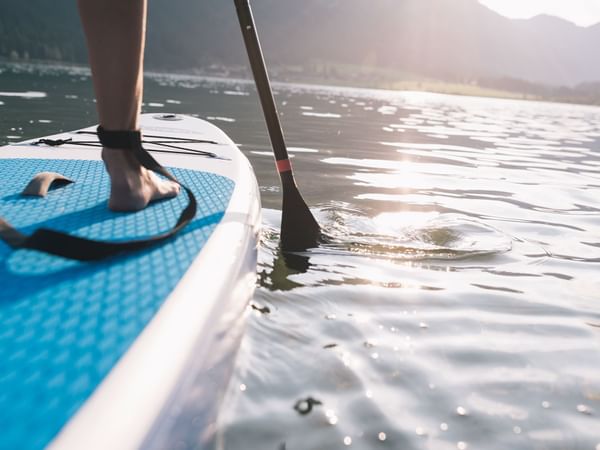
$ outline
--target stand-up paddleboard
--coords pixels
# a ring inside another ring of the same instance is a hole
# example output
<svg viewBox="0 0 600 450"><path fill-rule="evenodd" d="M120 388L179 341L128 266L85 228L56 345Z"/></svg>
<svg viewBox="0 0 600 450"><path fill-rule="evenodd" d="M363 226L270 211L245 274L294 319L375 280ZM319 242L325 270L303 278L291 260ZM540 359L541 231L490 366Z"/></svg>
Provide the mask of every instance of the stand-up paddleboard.
<svg viewBox="0 0 600 450"><path fill-rule="evenodd" d="M142 116L144 147L194 193L199 206L195 218L174 237L147 249L91 262L80 262L31 250L14 250L0 240L0 448L32 448L113 449L169 447L171 435L186 414L198 437L210 426L227 383L242 329L244 312L254 288L261 204L256 180L249 163L228 136L209 122L191 117L163 114ZM120 241L150 237L171 228L188 201L183 191L177 198L154 203L137 213L115 213L108 210L109 182L102 162L95 127L0 147L0 216L25 235L43 227L97 240ZM45 197L22 196L21 192L36 173L58 172L74 182L51 189Z"/></svg>

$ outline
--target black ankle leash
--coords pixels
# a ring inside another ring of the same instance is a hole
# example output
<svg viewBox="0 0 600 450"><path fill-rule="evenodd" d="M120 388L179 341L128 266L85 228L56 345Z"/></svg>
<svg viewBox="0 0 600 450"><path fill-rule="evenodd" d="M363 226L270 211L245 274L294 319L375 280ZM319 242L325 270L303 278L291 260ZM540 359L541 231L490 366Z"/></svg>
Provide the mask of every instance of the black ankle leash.
<svg viewBox="0 0 600 450"><path fill-rule="evenodd" d="M182 146L185 144L206 144L219 145L217 141L209 140L169 136L148 135L144 135L143 138L151 138L152 140L142 140L142 144L151 144L155 146L164 148L152 148L152 152L191 155L189 154L218 159L228 159L219 156L215 153ZM88 147L103 147L97 140L91 141L72 140L72 138L62 139L57 139L42 138L27 145L43 145L55 147L67 144ZM73 133L80 135L98 135L98 131L90 131L80 130Z"/></svg>
<svg viewBox="0 0 600 450"><path fill-rule="evenodd" d="M186 226L196 216L197 204L195 196L189 188L182 184L166 169L161 165L143 148L141 135L140 131L110 131L98 126L97 133L101 144L106 147L131 151L142 166L157 173L181 186L188 196L188 203L180 215L175 225L169 231L144 239L114 242L108 241L101 241L79 237L58 231L42 228L36 230L29 236L20 232L0 217L0 238L14 249L27 249L36 250L62 257L83 261L97 260L127 252L139 250L146 248L166 240L173 236Z"/></svg>

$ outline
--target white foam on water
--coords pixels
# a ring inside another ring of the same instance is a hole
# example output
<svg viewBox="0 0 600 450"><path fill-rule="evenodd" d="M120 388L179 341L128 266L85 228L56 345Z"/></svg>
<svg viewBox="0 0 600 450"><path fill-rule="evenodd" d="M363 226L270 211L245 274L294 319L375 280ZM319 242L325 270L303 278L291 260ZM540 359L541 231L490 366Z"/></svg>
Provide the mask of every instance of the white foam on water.
<svg viewBox="0 0 600 450"><path fill-rule="evenodd" d="M341 118L342 116L341 114L333 113L322 113L306 111L303 111L302 114L304 116L314 117L323 118Z"/></svg>
<svg viewBox="0 0 600 450"><path fill-rule="evenodd" d="M0 91L0 96L7 97L16 97L30 99L43 98L47 97L47 93L46 92L34 91L18 92L4 91Z"/></svg>

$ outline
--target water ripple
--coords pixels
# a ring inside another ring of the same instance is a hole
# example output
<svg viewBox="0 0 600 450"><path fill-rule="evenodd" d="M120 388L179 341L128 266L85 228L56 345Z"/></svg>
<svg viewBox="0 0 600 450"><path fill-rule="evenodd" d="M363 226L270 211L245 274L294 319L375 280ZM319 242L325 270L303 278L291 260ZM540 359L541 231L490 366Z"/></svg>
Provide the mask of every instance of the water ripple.
<svg viewBox="0 0 600 450"><path fill-rule="evenodd" d="M371 219L355 210L349 210L338 205L331 205L316 212L326 236L326 242L314 252L334 252L338 254L353 254L402 260L457 259L506 252L512 248L511 238L495 228L468 217L450 214L400 212L396 213L383 213Z"/></svg>

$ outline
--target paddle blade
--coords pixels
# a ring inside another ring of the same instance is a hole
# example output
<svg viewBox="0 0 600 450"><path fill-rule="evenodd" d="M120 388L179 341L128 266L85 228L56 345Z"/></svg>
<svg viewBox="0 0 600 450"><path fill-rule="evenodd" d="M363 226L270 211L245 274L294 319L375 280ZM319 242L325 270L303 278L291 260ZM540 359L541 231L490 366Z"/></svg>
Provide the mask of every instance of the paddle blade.
<svg viewBox="0 0 600 450"><path fill-rule="evenodd" d="M303 251L317 246L320 238L321 232L320 228L301 195L295 183L284 185L281 230L281 249L284 251Z"/></svg>

